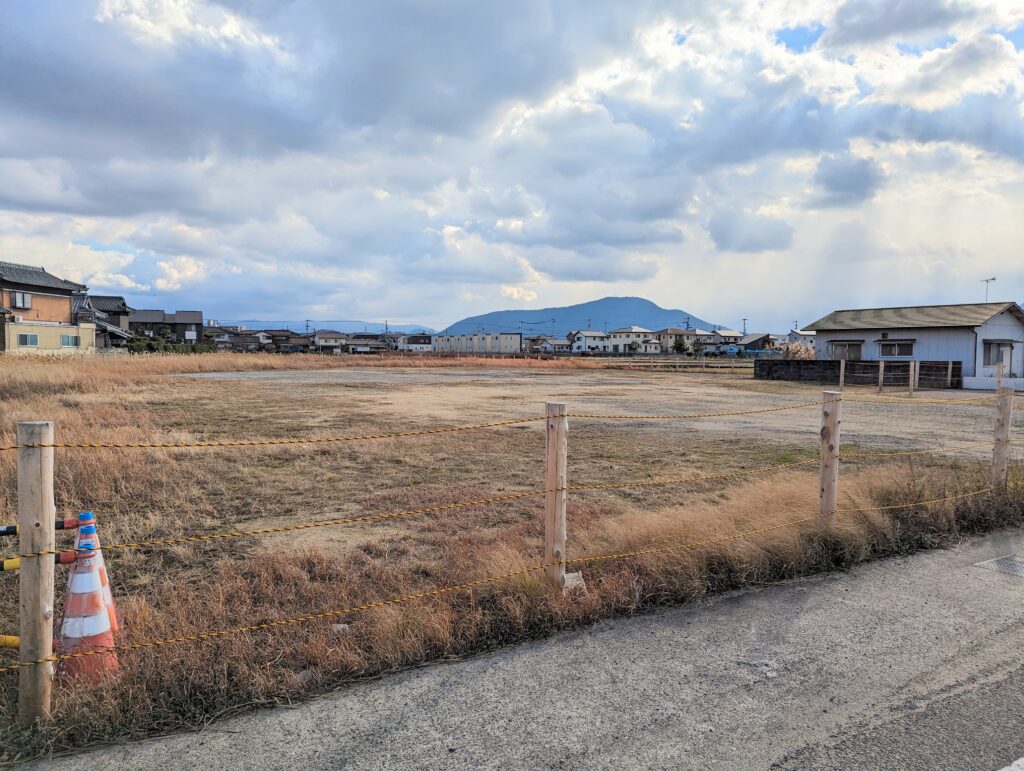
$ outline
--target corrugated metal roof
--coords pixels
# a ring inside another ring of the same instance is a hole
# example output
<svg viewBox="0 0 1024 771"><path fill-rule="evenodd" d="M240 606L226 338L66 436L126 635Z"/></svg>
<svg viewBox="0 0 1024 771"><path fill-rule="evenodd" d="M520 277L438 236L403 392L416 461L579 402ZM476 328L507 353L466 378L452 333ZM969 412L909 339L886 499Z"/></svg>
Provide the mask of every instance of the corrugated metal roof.
<svg viewBox="0 0 1024 771"><path fill-rule="evenodd" d="M61 279L46 272L43 268L4 262L0 261L0 279L13 283L74 291L81 291L87 288L83 285Z"/></svg>
<svg viewBox="0 0 1024 771"><path fill-rule="evenodd" d="M838 310L804 328L809 331L825 331L896 328L966 327L977 327L1004 310L1009 310L1024 323L1024 311L1015 302L995 302L989 303L920 306L866 309Z"/></svg>

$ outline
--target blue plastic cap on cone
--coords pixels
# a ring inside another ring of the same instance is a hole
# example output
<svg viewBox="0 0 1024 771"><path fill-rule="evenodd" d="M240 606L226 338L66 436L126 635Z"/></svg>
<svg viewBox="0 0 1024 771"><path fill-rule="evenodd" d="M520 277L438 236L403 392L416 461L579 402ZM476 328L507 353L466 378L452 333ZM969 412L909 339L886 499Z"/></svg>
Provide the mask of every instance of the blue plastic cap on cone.
<svg viewBox="0 0 1024 771"><path fill-rule="evenodd" d="M97 530L95 524L88 524L80 527L80 531L81 535L92 535L96 534Z"/></svg>
<svg viewBox="0 0 1024 771"><path fill-rule="evenodd" d="M93 541L81 541L77 549L87 551L95 549L95 545Z"/></svg>
<svg viewBox="0 0 1024 771"><path fill-rule="evenodd" d="M79 522L91 521L95 519L94 513L90 511L82 512L78 515Z"/></svg>

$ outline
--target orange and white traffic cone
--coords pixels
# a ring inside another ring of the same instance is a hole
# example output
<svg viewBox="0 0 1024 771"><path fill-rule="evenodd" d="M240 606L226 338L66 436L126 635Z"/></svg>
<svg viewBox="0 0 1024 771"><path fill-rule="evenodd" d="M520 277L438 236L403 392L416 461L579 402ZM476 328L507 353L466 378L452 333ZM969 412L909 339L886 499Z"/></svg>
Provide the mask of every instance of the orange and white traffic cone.
<svg viewBox="0 0 1024 771"><path fill-rule="evenodd" d="M105 605L109 615L112 631L115 635L120 629L116 608L113 599L109 578L99 540L95 522L95 516L93 512L81 512L78 518L78 530L75 540L75 547L77 551L82 540L91 540L96 551L97 564L100 576Z"/></svg>
<svg viewBox="0 0 1024 771"><path fill-rule="evenodd" d="M119 671L119 665L116 653L112 650L114 642L109 613L106 606L94 542L81 537L78 544L79 558L71 569L64 610L59 647L61 655L78 654L62 660L62 671L67 675L79 677L96 677Z"/></svg>

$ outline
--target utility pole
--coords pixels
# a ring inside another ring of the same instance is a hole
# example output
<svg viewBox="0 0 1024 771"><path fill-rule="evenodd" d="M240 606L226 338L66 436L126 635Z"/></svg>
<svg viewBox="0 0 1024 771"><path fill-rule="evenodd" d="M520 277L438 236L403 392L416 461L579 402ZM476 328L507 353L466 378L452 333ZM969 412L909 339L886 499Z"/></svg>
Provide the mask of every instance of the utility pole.
<svg viewBox="0 0 1024 771"><path fill-rule="evenodd" d="M795 330L799 330L800 328L798 324L798 320L794 320L794 325L793 329Z"/></svg>
<svg viewBox="0 0 1024 771"><path fill-rule="evenodd" d="M989 287L990 283L995 281L997 277L993 277L981 280L985 285L985 302L987 303L989 300Z"/></svg>
<svg viewBox="0 0 1024 771"><path fill-rule="evenodd" d="M744 318L742 319L743 327L743 335L746 336L747 332L747 324L748 318Z"/></svg>
<svg viewBox="0 0 1024 771"><path fill-rule="evenodd" d="M555 335L555 328L556 320L557 319L554 318L550 319L552 325L552 329L551 334L553 338Z"/></svg>

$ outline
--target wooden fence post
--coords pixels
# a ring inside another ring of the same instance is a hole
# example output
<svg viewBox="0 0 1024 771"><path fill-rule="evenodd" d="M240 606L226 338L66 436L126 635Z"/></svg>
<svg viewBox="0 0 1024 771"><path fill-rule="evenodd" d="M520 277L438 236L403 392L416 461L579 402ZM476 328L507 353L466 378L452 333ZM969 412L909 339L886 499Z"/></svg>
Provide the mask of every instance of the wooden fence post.
<svg viewBox="0 0 1024 771"><path fill-rule="evenodd" d="M879 360L878 388L878 393L883 393L884 387L884 374L885 360Z"/></svg>
<svg viewBox="0 0 1024 771"><path fill-rule="evenodd" d="M846 359L840 359L839 378L839 389L841 392L844 388L846 365Z"/></svg>
<svg viewBox="0 0 1024 771"><path fill-rule="evenodd" d="M908 361L908 395L912 397L914 395L915 379L915 361Z"/></svg>
<svg viewBox="0 0 1024 771"><path fill-rule="evenodd" d="M830 517L836 511L839 471L841 392L825 390L823 395L821 433L821 481L819 507L819 516Z"/></svg>
<svg viewBox="0 0 1024 771"><path fill-rule="evenodd" d="M991 484L993 488L1005 488L1008 480L1008 465L1010 426L1011 426L1014 391L1008 388L1002 388L997 392L996 406Z"/></svg>
<svg viewBox="0 0 1024 771"><path fill-rule="evenodd" d="M953 379L953 362L951 359L947 364L946 388L951 390Z"/></svg>
<svg viewBox="0 0 1024 771"><path fill-rule="evenodd" d="M29 447L18 450L17 474L20 554L52 550L55 546L54 447ZM54 559L48 558L22 558L19 571L20 585L20 645L19 660L23 662L49 659L53 654L54 598ZM52 662L19 668L19 721L25 725L49 721L51 717L51 690L54 667ZM52 421L18 422L16 435L18 445L54 444L54 429Z"/></svg>
<svg viewBox="0 0 1024 771"><path fill-rule="evenodd" d="M563 591L574 588L584 588L581 573L565 574L567 530L566 508L567 502L567 447L568 427L567 408L565 404L547 403L545 483L546 493L544 554L545 576L550 585Z"/></svg>

